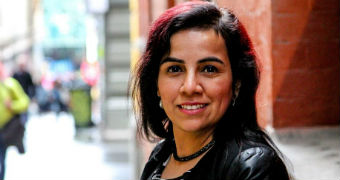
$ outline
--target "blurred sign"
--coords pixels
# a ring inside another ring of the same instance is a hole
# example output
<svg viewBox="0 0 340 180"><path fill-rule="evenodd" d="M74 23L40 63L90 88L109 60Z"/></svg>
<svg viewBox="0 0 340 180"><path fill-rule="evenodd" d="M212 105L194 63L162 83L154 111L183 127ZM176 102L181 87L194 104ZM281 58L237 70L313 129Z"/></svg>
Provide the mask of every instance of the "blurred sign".
<svg viewBox="0 0 340 180"><path fill-rule="evenodd" d="M71 59L61 59L57 60L50 60L49 63L49 70L51 74L53 79L58 79L64 81L68 81L72 78L73 70L74 72L74 67Z"/></svg>
<svg viewBox="0 0 340 180"><path fill-rule="evenodd" d="M75 47L84 46L86 37L85 19L86 15L85 5L83 0L43 0L44 15L45 35L43 42L45 46L52 47Z"/></svg>
<svg viewBox="0 0 340 180"><path fill-rule="evenodd" d="M96 61L91 63L86 61L83 61L81 64L80 69L81 75L84 81L91 86L94 86L97 82L99 80L100 72L99 63Z"/></svg>

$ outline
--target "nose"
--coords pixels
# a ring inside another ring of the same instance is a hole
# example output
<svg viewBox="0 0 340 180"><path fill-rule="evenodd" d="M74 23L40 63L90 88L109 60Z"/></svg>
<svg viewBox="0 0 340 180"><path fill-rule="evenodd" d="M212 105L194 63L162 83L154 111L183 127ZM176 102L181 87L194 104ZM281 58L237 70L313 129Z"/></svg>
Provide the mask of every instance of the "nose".
<svg viewBox="0 0 340 180"><path fill-rule="evenodd" d="M181 93L186 95L190 95L199 94L203 92L203 87L202 89L201 83L199 78L196 74L195 72L188 72L186 75L181 87L180 90Z"/></svg>

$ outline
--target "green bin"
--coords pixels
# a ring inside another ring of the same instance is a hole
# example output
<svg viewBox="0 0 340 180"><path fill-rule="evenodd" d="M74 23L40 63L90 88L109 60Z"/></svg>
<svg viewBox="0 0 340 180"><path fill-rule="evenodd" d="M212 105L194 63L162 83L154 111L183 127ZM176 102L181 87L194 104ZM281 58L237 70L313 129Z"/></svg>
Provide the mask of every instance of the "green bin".
<svg viewBox="0 0 340 180"><path fill-rule="evenodd" d="M83 127L88 127L93 126L93 123L91 117L91 100L90 89L71 89L70 94L70 101L71 99L70 109L75 121L75 124L76 128Z"/></svg>

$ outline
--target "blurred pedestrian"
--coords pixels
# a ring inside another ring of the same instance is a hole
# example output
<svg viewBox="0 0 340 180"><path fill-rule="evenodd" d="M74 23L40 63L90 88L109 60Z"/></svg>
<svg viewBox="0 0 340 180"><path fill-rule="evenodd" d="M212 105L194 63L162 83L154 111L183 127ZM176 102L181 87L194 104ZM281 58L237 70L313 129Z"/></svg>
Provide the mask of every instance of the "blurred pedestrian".
<svg viewBox="0 0 340 180"><path fill-rule="evenodd" d="M30 73L27 69L27 59L25 55L21 55L23 56L20 56L17 62L17 68L15 72L13 74L13 78L15 78L20 84L25 92L31 99L34 97L35 93L35 85L33 82L32 77Z"/></svg>
<svg viewBox="0 0 340 180"><path fill-rule="evenodd" d="M34 97L35 93L35 86L32 79L31 74L28 72L27 67L27 56L25 55L20 55L17 62L17 68L13 75L13 79L14 78L18 81L25 92L29 97L31 99ZM22 112L20 117L24 124L28 119L28 112L26 111L24 112Z"/></svg>
<svg viewBox="0 0 340 180"><path fill-rule="evenodd" d="M23 139L24 133L25 128L20 118L20 114L26 111L30 102L29 98L25 93L18 81L11 77L8 77L5 71L4 65L0 62L0 180L4 179L5 171L5 160L7 147L13 145L17 147L20 153L24 153Z"/></svg>
<svg viewBox="0 0 340 180"><path fill-rule="evenodd" d="M56 115L59 115L61 111L66 112L67 112L67 105L65 104L65 100L63 97L62 90L63 92L62 82L59 80L55 80L53 84L53 87L49 94L50 108L50 110L56 113Z"/></svg>

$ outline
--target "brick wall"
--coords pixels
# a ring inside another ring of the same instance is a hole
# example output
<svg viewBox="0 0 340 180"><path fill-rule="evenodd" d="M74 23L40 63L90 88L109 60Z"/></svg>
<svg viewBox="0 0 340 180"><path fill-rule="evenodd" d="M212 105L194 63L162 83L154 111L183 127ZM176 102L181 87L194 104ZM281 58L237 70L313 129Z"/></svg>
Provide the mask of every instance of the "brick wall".
<svg viewBox="0 0 340 180"><path fill-rule="evenodd" d="M310 0L260 0L255 2L251 0L233 1L216 0L220 6L232 9L245 25L255 46L259 58L262 63L262 72L257 105L260 126L271 125L278 127L307 126L339 124L340 99L339 40L339 0L326 0L322 1Z"/></svg>
<svg viewBox="0 0 340 180"><path fill-rule="evenodd" d="M322 1L310 0L272 0L272 40L273 50L272 54L273 60L273 92L274 98L273 107L274 127L299 126L330 125L339 123L339 99L340 86L339 71L339 0L326 0Z"/></svg>

